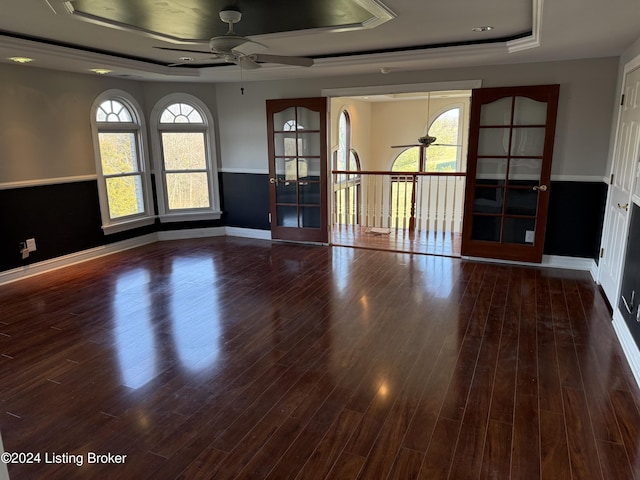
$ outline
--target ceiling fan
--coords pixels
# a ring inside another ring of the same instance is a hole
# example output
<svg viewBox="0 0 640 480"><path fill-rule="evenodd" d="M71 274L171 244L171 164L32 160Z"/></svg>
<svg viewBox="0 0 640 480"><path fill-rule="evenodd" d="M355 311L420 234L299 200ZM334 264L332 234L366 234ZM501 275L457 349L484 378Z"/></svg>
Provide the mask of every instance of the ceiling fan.
<svg viewBox="0 0 640 480"><path fill-rule="evenodd" d="M390 148L401 148L420 147L420 155L422 158L423 151L430 146L462 146L459 144L453 144L435 143L438 137L432 136L428 134L418 138L416 144L402 145L394 145ZM427 122L431 121L430 120L430 106L431 92L428 92L427 97Z"/></svg>
<svg viewBox="0 0 640 480"><path fill-rule="evenodd" d="M311 58L291 56L273 55L261 53L266 50L267 46L235 33L233 25L241 21L242 14L239 10L226 9L219 12L220 20L230 25L226 35L212 37L209 42L210 52L205 51L165 47L154 47L162 50L206 54L213 54L213 59L222 59L228 63L234 63L245 69L255 69L260 68L260 63L274 63L286 65L308 67L312 66L315 62ZM185 65L181 64L174 64L171 66Z"/></svg>

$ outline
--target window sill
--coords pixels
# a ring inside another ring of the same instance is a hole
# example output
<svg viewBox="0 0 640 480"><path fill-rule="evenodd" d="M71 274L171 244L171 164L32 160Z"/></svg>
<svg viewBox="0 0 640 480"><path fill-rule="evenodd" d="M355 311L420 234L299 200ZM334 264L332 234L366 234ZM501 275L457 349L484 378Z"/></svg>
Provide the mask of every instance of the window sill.
<svg viewBox="0 0 640 480"><path fill-rule="evenodd" d="M208 212L201 212L185 213L187 212L174 213L160 214L159 217L161 223L182 222L192 221L217 220L221 218L222 212L220 211L212 211Z"/></svg>
<svg viewBox="0 0 640 480"><path fill-rule="evenodd" d="M103 231L105 235L113 234L124 231L154 224L155 223L155 219L154 215L149 217L137 218L133 220L129 220L102 226Z"/></svg>

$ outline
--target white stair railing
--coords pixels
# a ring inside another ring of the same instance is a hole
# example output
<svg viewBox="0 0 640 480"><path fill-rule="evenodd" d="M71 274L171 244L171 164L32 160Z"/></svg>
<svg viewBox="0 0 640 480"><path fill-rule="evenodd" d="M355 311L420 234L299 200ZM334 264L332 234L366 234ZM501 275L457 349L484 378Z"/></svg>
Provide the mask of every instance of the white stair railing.
<svg viewBox="0 0 640 480"><path fill-rule="evenodd" d="M369 171L345 171L333 170L333 181L332 216L335 225L358 225L364 227L379 227L397 229L460 233L462 229L466 173L440 173Z"/></svg>

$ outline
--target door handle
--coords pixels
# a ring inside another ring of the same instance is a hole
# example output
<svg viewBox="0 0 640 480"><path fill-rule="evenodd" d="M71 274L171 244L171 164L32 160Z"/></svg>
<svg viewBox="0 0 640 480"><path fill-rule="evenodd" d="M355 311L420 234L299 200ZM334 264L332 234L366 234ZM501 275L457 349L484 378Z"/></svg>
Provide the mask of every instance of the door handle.
<svg viewBox="0 0 640 480"><path fill-rule="evenodd" d="M533 187L533 190L536 190L544 192L548 190L548 187L545 185L538 185Z"/></svg>
<svg viewBox="0 0 640 480"><path fill-rule="evenodd" d="M271 184L275 184L276 183L276 179L272 177L270 179L269 177L269 181Z"/></svg>
<svg viewBox="0 0 640 480"><path fill-rule="evenodd" d="M623 209L626 211L628 211L629 205L628 203L623 204L619 203L617 204L618 208Z"/></svg>

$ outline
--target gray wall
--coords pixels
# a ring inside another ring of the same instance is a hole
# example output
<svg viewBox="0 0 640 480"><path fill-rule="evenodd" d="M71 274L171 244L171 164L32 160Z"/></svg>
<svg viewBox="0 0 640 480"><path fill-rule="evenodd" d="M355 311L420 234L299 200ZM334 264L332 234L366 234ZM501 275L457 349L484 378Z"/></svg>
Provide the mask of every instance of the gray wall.
<svg viewBox="0 0 640 480"><path fill-rule="evenodd" d="M610 136L602 133L611 131L619 65L617 57L538 64L504 65L467 69L451 69L426 72L402 72L397 74L245 83L245 94L241 96L239 84L180 84L144 82L52 71L29 67L0 64L0 71L0 183L94 174L95 169L88 114L92 103L99 93L110 88L120 88L134 96L148 115L155 102L165 94L181 91L193 94L208 104L217 122L219 137L219 161L223 169L264 172L267 168L267 152L264 101L269 98L319 96L323 89L375 85L481 79L485 87L530 84L561 83L561 90L553 170L554 175L586 176L602 178L606 175Z"/></svg>
<svg viewBox="0 0 640 480"><path fill-rule="evenodd" d="M159 99L168 94L179 92L189 93L199 98L208 105L212 113L216 118L216 86L207 84L142 82L92 74L85 75L42 69L35 67L0 64L0 185L4 183L43 180L64 177L95 175L95 161L89 117L91 106L98 95L108 89L118 89L126 91L136 99L143 110L142 114L148 119L152 108Z"/></svg>
<svg viewBox="0 0 640 480"><path fill-rule="evenodd" d="M484 87L559 83L561 87L553 168L552 174L556 176L569 176L588 177L592 180L602 179L605 175L613 110L618 66L618 58L597 59L439 70L420 72L401 72L384 75L377 75L244 83L245 95L240 95L240 84L218 84L217 89L218 116L221 120L220 135L223 168L244 168L249 170L267 170L267 155L264 101L271 98L286 98L319 96L324 89L364 86L455 81L460 80L481 80Z"/></svg>

